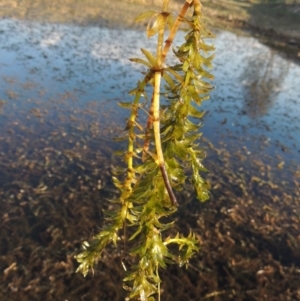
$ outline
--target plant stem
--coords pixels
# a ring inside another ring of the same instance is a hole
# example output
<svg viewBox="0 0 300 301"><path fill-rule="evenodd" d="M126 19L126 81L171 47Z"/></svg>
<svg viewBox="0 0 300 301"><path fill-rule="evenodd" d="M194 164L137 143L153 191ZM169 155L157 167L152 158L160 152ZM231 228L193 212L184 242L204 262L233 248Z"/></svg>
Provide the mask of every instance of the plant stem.
<svg viewBox="0 0 300 301"><path fill-rule="evenodd" d="M154 93L153 102L151 106L153 105L153 126L157 158L158 163L164 182L166 188L171 202L173 206L178 206L178 204L169 179L166 168L165 163L164 157L162 149L160 131L160 89L162 72L163 68L162 53L164 35L165 27L165 20L160 28L158 33L157 54L156 53L157 59L157 66L158 70L154 73ZM167 11L169 0L164 0L163 5L163 11Z"/></svg>
<svg viewBox="0 0 300 301"><path fill-rule="evenodd" d="M153 109L153 125L155 142L157 155L157 162L160 168L165 185L169 195L171 201L173 206L178 206L178 204L174 193L167 174L162 148L161 142L160 129L160 118L159 114L160 110L160 90L161 76L161 72L155 72L154 82L155 82L154 90Z"/></svg>
<svg viewBox="0 0 300 301"><path fill-rule="evenodd" d="M128 133L129 137L128 138L127 159L127 177L125 182L124 185L127 189L130 194L131 191L133 182L135 177L134 176L133 160L134 144L135 137L134 128L134 124L137 116L138 106L139 101L142 94L147 84L151 78L153 74L149 71L144 78L144 80L140 83L139 84L139 91L137 92L133 101L131 113L129 118L127 122L127 126L129 127ZM121 199L125 199L126 199L126 195L124 198L121 195Z"/></svg>
<svg viewBox="0 0 300 301"><path fill-rule="evenodd" d="M178 30L179 26L183 19L188 9L192 2L193 1L186 0L186 1L181 9L181 10L172 28L166 41L165 40L165 45L162 51L162 63L164 63L166 58L166 56L175 37L176 33Z"/></svg>
<svg viewBox="0 0 300 301"><path fill-rule="evenodd" d="M162 43L163 37L159 37L160 40L158 44L157 49L158 66L163 67L168 52L178 30L179 26L183 19L189 7L193 1L191 0L186 0L171 30L163 48L162 50ZM153 120L153 95L152 95L150 108L149 109L149 114L146 127L144 144L143 149L142 161L145 162L146 158L146 155L149 149L150 139L150 131L152 126ZM164 1L163 6L163 11L167 11L168 2L170 1ZM164 169L164 171L163 176L167 176L167 175Z"/></svg>
<svg viewBox="0 0 300 301"><path fill-rule="evenodd" d="M146 160L147 154L149 150L151 133L151 130L153 122L153 107L154 91L153 91L151 99L151 102L148 114L149 113L147 121L147 126L146 126L144 143L143 147L142 160L144 163Z"/></svg>
<svg viewBox="0 0 300 301"><path fill-rule="evenodd" d="M158 301L161 301L161 295L160 284L160 280L158 283ZM158 264L156 264L156 273L158 276Z"/></svg>

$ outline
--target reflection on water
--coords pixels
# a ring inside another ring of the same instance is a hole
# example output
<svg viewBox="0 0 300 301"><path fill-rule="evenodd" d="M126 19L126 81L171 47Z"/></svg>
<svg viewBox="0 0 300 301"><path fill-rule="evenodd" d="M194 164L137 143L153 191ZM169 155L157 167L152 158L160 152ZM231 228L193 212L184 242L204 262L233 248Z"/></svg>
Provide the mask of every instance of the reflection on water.
<svg viewBox="0 0 300 301"><path fill-rule="evenodd" d="M5 269L0 290L0 300L38 300L43 295L48 300L68 299L97 300L123 300L117 288L111 289L111 283L118 282L119 270L111 262L105 273L101 272L89 282L74 274L74 254L79 246L102 221L101 210L109 205L102 201L116 194L110 179L116 160L111 153L116 146L110 139L118 135L123 127L127 112L119 109L116 104L119 100L129 100L128 91L134 87L140 70L127 59L140 56L139 47L154 48L153 40L146 40L143 32L68 25L44 24L4 19L0 21L0 208L2 216L0 248L0 266ZM247 279L257 279L255 273L276 261L284 275L294 275L293 265L300 265L298 253L300 232L299 226L300 98L300 67L281 57L252 38L239 37L229 32L219 32L216 44L217 51L214 70L216 87L211 97L203 106L207 113L203 122L204 144L208 153L206 164L211 172L206 176L212 187L212 201L202 206L200 212L184 211L190 203L195 206L190 197L181 197L182 214L188 218L180 226L195 228L203 244L197 272L201 276L201 287L195 295L205 294L209 291L223 291L224 287L231 287L231 291L248 291L253 285ZM223 259L227 266L226 274L231 273L236 282L226 283L217 279L222 276L213 265L215 258ZM239 245L241 241L252 251L250 255ZM248 257L252 254L256 261L248 265ZM261 288L264 294L268 291L265 283ZM98 293L99 282L105 289ZM245 268L251 277L245 276ZM202 266L210 266L206 271Z"/></svg>
<svg viewBox="0 0 300 301"><path fill-rule="evenodd" d="M273 102L276 102L276 97L284 88L282 86L289 69L290 64L285 60L279 58L274 51L269 51L260 54L258 53L249 55L247 62L247 66L244 69L244 73L240 79L245 87L244 95L245 99L245 106L244 110L250 117L261 117L267 114L272 106Z"/></svg>
<svg viewBox="0 0 300 301"><path fill-rule="evenodd" d="M221 32L216 43L217 50L215 62L215 71L216 77L215 84L216 88L212 94L211 100L203 105L210 112L204 124L204 131L208 133L209 139L216 143L226 140L227 147L237 148L237 141L244 140L244 144L252 154L257 153L261 156L267 154L273 157L277 155L288 161L292 158L294 167L299 164L299 157L300 143L299 138L300 122L299 118L300 110L299 102L300 90L295 88L299 86L300 68L296 64L281 57L254 39L239 37L226 32ZM289 151L286 153L277 149L278 145ZM264 147L264 152L259 150ZM228 135L224 140L224 136Z"/></svg>

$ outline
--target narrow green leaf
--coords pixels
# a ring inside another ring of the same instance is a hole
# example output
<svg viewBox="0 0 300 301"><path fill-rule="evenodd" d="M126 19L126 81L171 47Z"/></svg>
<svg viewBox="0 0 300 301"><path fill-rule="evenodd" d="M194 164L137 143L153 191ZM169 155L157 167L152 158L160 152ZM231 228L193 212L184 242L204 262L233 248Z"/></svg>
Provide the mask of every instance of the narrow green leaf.
<svg viewBox="0 0 300 301"><path fill-rule="evenodd" d="M127 109L133 108L132 107L132 102L118 102L117 104L121 107Z"/></svg>
<svg viewBox="0 0 300 301"><path fill-rule="evenodd" d="M182 70L185 72L187 72L188 68L189 70L190 65L188 60L187 60L183 63Z"/></svg>
<svg viewBox="0 0 300 301"><path fill-rule="evenodd" d="M114 138L113 137L113 141L119 142L123 141L128 140L128 134L126 134L126 135Z"/></svg>
<svg viewBox="0 0 300 301"><path fill-rule="evenodd" d="M163 76L164 79L170 87L170 89L174 89L175 88L175 84L171 76L169 76L165 71L162 76Z"/></svg>
<svg viewBox="0 0 300 301"><path fill-rule="evenodd" d="M175 21L173 15L171 14L170 13L166 19L166 22L169 30L171 30L173 26Z"/></svg>
<svg viewBox="0 0 300 301"><path fill-rule="evenodd" d="M124 156L127 152L127 150L117 150L119 151L114 151L114 155L119 156Z"/></svg>
<svg viewBox="0 0 300 301"><path fill-rule="evenodd" d="M145 49L142 48L141 50L142 52L145 56L151 65L152 66L156 66L156 59L153 54L149 51Z"/></svg>
<svg viewBox="0 0 300 301"><path fill-rule="evenodd" d="M131 90L130 90L128 94L131 95L135 95L141 90L137 87L135 88Z"/></svg>
<svg viewBox="0 0 300 301"><path fill-rule="evenodd" d="M200 111L195 108L194 106L190 105L189 108L189 115L192 117L199 118L199 119L203 117L205 114L205 112L204 111Z"/></svg>
<svg viewBox="0 0 300 301"><path fill-rule="evenodd" d="M170 73L175 76L175 77L180 83L184 83L184 78L177 72L176 72L174 67L169 67L164 69L165 71Z"/></svg>
<svg viewBox="0 0 300 301"><path fill-rule="evenodd" d="M147 37L149 38L154 35L165 26L165 18L161 13L157 15L154 15L149 22L146 31Z"/></svg>
<svg viewBox="0 0 300 301"><path fill-rule="evenodd" d="M129 60L133 62L145 65L150 68L153 67L150 63L146 61L139 58L130 58Z"/></svg>
<svg viewBox="0 0 300 301"><path fill-rule="evenodd" d="M154 11L147 11L145 12L144 12L140 14L135 18L135 22L138 22L151 17L155 14L157 13Z"/></svg>

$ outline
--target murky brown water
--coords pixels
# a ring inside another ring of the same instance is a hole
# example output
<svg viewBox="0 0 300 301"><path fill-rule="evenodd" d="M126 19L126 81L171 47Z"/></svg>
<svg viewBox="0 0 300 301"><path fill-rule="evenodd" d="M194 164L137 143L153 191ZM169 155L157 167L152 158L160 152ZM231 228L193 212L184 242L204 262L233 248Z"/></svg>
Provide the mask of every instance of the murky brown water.
<svg viewBox="0 0 300 301"><path fill-rule="evenodd" d="M112 167L117 164L112 150L122 146L111 141L123 127L126 113L117 107L117 101L131 99L126 93L134 86L140 71L128 61L128 57L139 56L139 47L154 47L151 41L146 41L144 33L131 30L109 30L104 28L40 23L1 19L0 24L0 201L1 224L0 245L0 266L3 271L0 277L0 300L122 300L124 296L119 284L122 274L117 249L105 255L105 262L100 264L93 278L84 279L74 272L76 265L73 257L80 247L80 242L88 238L102 223L102 209L108 206L107 199L115 195L116 191L111 184ZM217 48L214 71L216 87L210 100L203 105L207 113L203 123L203 145L207 150L206 165L210 171L207 176L212 186L212 198L208 203L198 204L190 194L182 194L178 225L184 232L191 228L196 232L201 243L201 251L188 271L171 267L171 274L164 274L164 300L195 300L206 297L215 300L300 300L300 230L299 226L300 216L299 166L300 160L300 105L300 70L299 66L250 38L240 37L227 32L219 32L215 43Z"/></svg>

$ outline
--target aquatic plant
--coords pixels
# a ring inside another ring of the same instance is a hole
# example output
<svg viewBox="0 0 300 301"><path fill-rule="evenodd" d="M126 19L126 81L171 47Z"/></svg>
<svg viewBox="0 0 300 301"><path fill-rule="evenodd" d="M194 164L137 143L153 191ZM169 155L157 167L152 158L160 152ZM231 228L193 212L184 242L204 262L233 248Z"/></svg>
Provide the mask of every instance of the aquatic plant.
<svg viewBox="0 0 300 301"><path fill-rule="evenodd" d="M134 96L133 102L119 102L120 107L130 110L129 117L124 130L125 134L117 139L121 141L128 140L127 150L117 152L125 161L126 167L117 169L112 183L120 190L120 198L111 201L120 205L117 209L106 212L107 225L89 242L83 242L83 252L75 257L80 264L77 270L86 275L100 257L105 247L112 241L115 245L121 239L120 230L125 229L122 239L127 240L125 230L128 229L131 235L128 240L130 247L129 253L125 250L124 256L129 255L133 258L130 269L122 261L126 274L123 287L129 291L128 299L153 300L156 293L160 301L160 283L159 268L165 268L168 264L175 263L187 266L192 255L199 250L196 236L192 232L186 237L178 233L175 237L167 236L166 231L174 226L174 222L170 217L179 207L175 194L184 189L186 181L190 180L194 185L197 198L201 201L206 201L209 197L208 185L200 174L206 170L202 164L205 154L197 142L202 134L199 132L200 120L205 113L198 109L202 102L209 98L209 93L212 87L209 81L214 77L207 71L211 66L213 46L208 44L204 40L213 36L202 21L201 4L199 0L186 0L176 18L168 10L169 0L164 0L161 12L148 11L138 16L137 21L149 19L146 32L148 37L157 36L157 48L155 56L149 50L141 49L145 58L132 58L131 61L147 67L144 77L130 93ZM166 59L176 34L183 23L186 31L184 43L172 50L177 62L171 65L166 64ZM145 127L141 125L139 113L147 111L147 119ZM169 33L166 41L164 35L168 27ZM187 16L189 10L193 13ZM178 248L170 247L175 244Z"/></svg>

